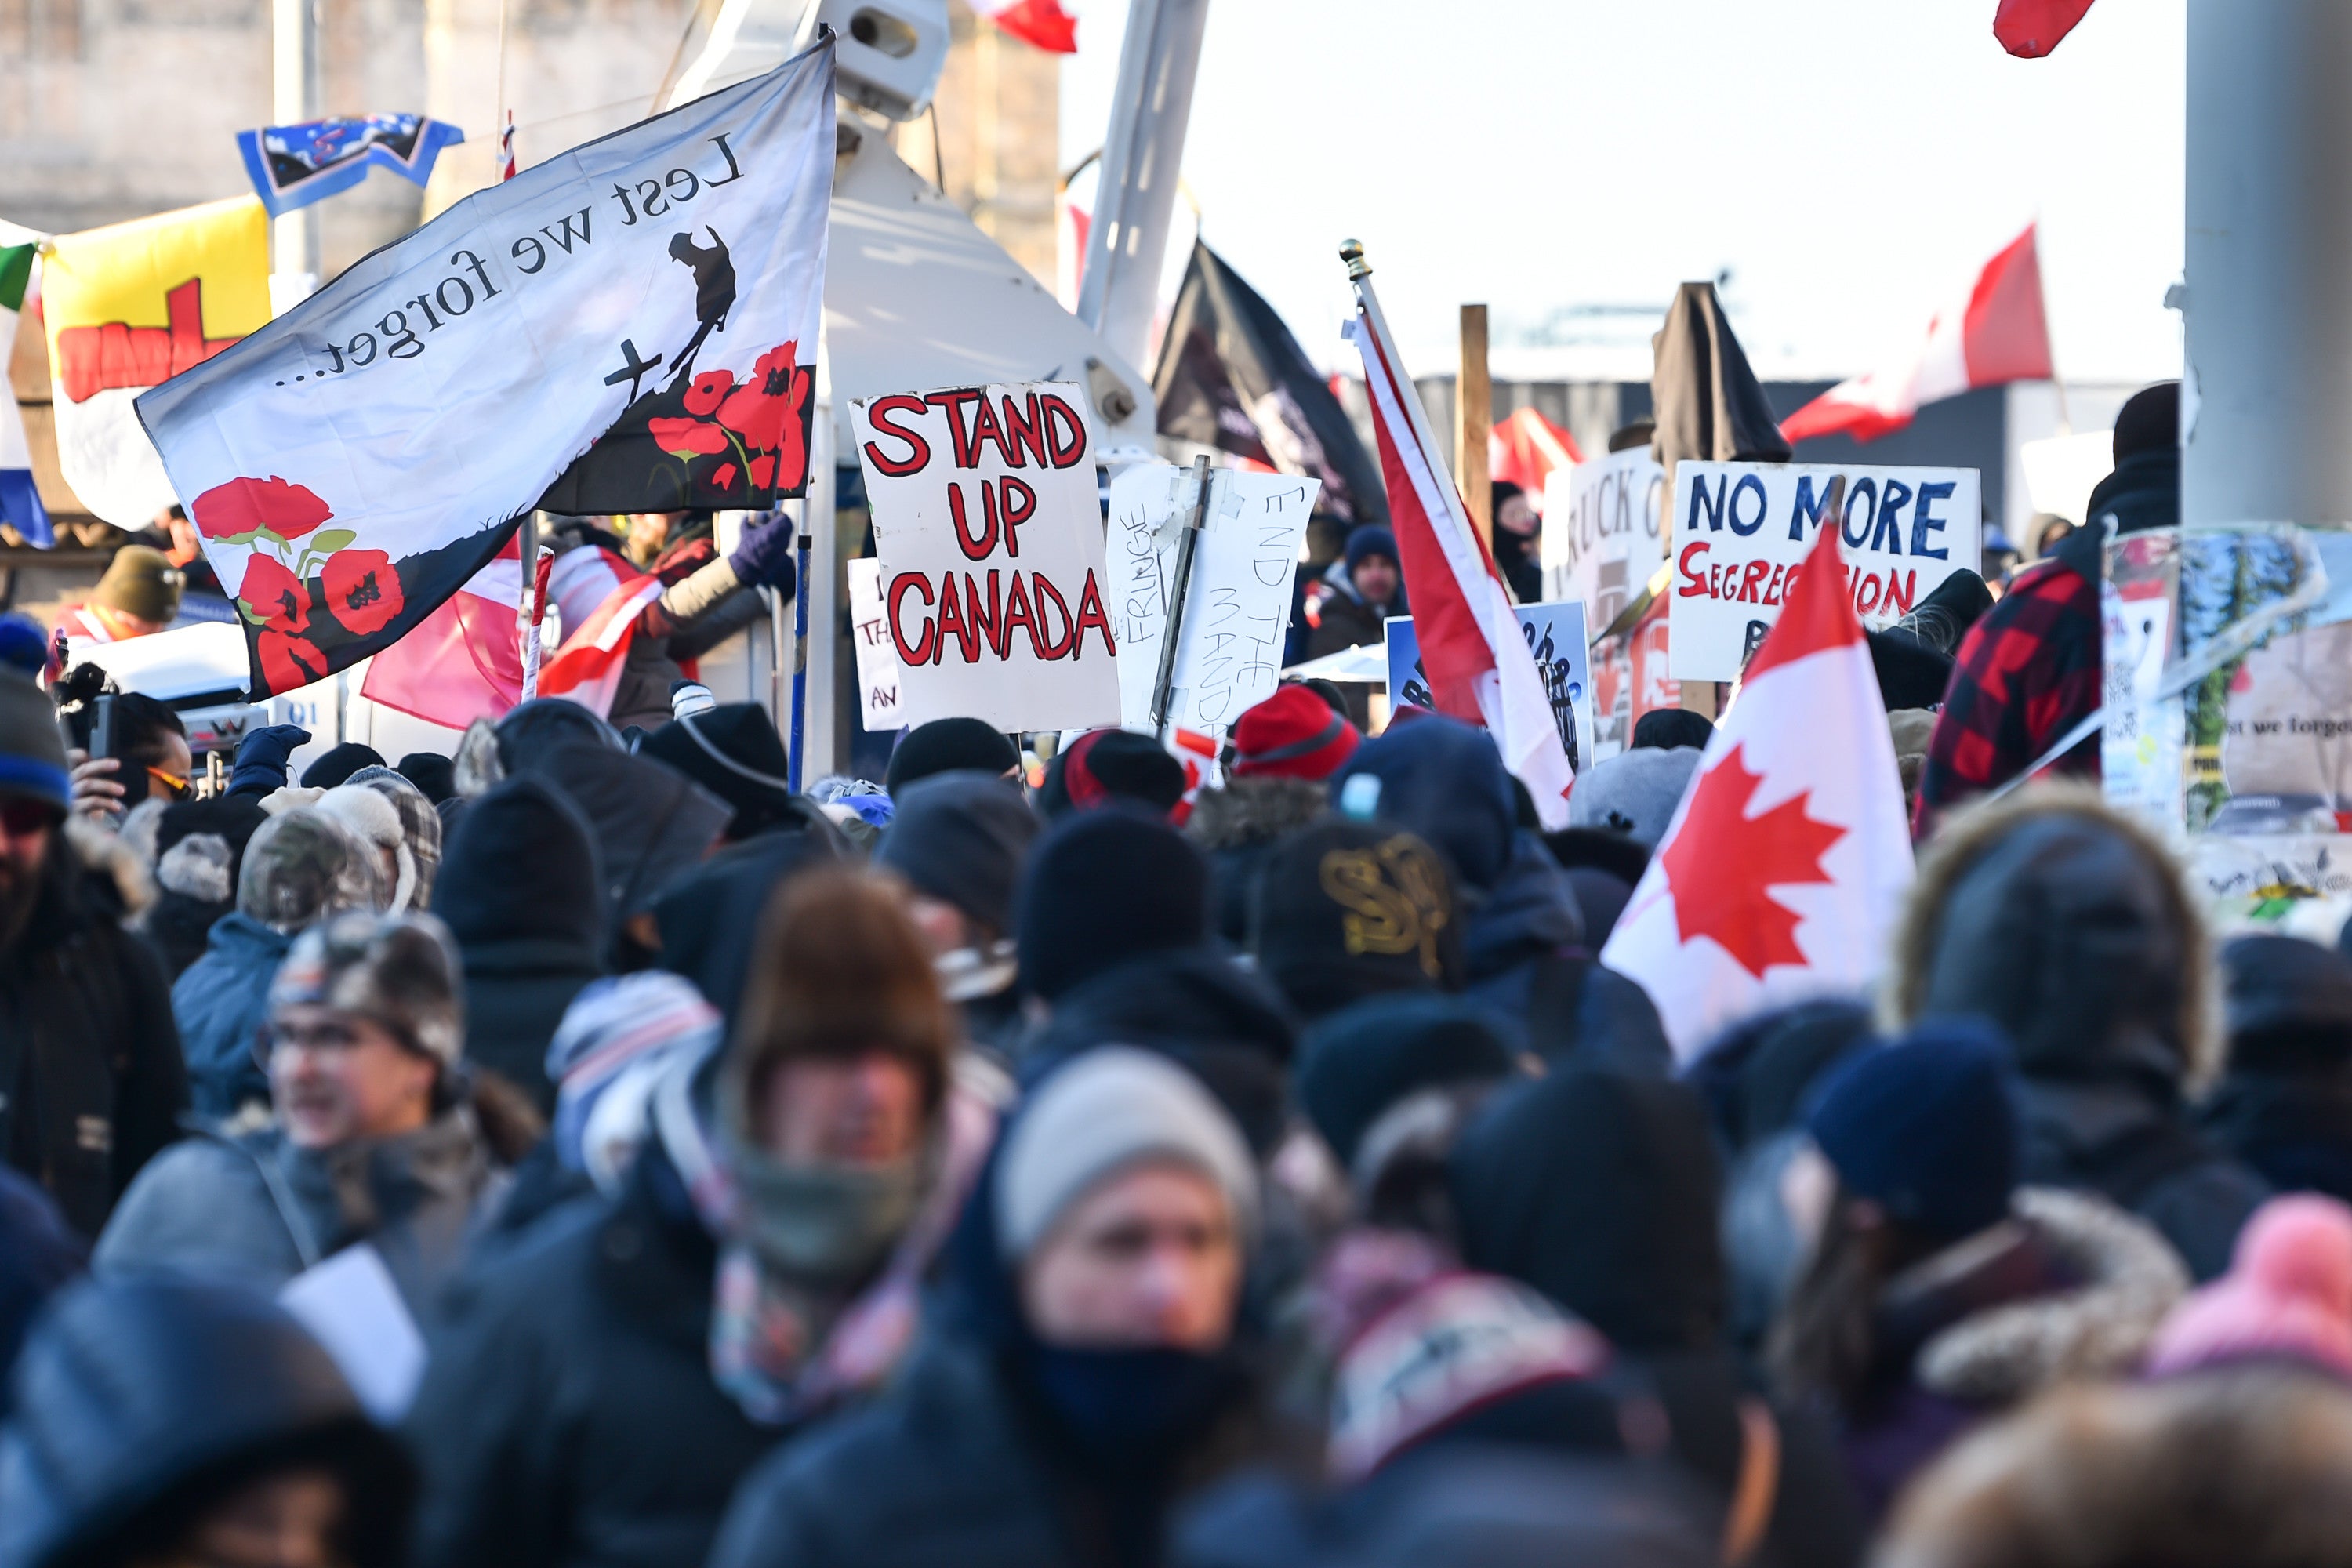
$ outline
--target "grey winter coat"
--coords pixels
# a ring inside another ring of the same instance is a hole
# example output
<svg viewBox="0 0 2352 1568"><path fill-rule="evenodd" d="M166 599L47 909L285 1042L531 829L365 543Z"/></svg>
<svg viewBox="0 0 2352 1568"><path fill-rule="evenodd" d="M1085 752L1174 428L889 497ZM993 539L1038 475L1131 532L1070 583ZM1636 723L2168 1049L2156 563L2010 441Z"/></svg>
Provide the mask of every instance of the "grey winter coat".
<svg viewBox="0 0 2352 1568"><path fill-rule="evenodd" d="M460 1106L407 1137L315 1151L297 1148L274 1126L231 1136L209 1131L174 1145L152 1161L130 1187L98 1242L92 1266L101 1275L159 1268L238 1283L272 1294L302 1271L361 1240L374 1244L414 1315L426 1320L443 1284L456 1272L468 1241L508 1188L509 1177L496 1167L470 1109Z"/></svg>

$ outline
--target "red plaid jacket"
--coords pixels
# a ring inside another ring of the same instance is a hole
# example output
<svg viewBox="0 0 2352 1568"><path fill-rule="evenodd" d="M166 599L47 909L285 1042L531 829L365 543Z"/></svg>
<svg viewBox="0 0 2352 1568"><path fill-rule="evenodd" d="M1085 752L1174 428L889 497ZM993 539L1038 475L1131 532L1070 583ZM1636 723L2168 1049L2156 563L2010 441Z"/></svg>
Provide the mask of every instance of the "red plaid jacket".
<svg viewBox="0 0 2352 1568"><path fill-rule="evenodd" d="M1971 627L1958 651L1956 669L1933 733L1919 791L1919 826L1924 833L1937 812L2005 783L2024 770L2066 731L2098 708L2102 696L2102 639L2097 541L2093 530L2082 530L2047 563L2028 573ZM2052 765L2051 773L2097 776L2097 738L2093 735Z"/></svg>

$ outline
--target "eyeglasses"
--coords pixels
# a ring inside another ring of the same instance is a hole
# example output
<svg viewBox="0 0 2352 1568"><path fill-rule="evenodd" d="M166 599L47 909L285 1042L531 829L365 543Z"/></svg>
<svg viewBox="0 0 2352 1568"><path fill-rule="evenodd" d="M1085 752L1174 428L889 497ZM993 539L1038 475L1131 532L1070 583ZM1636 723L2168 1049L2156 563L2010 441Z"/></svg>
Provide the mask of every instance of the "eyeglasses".
<svg viewBox="0 0 2352 1568"><path fill-rule="evenodd" d="M0 801L0 828L11 838L26 837L54 827L60 818L56 807L45 802L20 798L11 798Z"/></svg>
<svg viewBox="0 0 2352 1568"><path fill-rule="evenodd" d="M191 793L191 781L187 776L173 774L159 767L150 765L145 769L151 779L175 801L187 799Z"/></svg>

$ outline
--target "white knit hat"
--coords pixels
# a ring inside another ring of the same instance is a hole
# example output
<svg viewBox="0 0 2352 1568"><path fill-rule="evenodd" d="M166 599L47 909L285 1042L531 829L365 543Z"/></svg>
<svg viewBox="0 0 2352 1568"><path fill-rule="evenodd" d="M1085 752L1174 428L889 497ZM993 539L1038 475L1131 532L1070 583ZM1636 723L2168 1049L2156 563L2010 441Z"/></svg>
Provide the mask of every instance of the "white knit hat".
<svg viewBox="0 0 2352 1568"><path fill-rule="evenodd" d="M1258 1177L1246 1143L1230 1117L1192 1075L1159 1054L1125 1045L1091 1048L1047 1077L1023 1108L1009 1131L996 1175L994 1211L1000 1251L1009 1261L1024 1258L1070 1207L1103 1180L1140 1162L1165 1160L1192 1165L1223 1190L1244 1247L1255 1235L1258 1201Z"/></svg>

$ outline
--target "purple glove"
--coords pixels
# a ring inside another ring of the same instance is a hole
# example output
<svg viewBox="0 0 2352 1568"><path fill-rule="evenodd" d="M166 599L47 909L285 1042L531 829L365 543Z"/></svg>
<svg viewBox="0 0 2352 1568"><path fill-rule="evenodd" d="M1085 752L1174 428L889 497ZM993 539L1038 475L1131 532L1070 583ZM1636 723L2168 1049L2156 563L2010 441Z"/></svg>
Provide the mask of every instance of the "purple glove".
<svg viewBox="0 0 2352 1568"><path fill-rule="evenodd" d="M771 513L767 521L746 526L736 549L727 557L740 584L747 586L771 585L783 597L791 598L796 583L793 528L782 513Z"/></svg>

